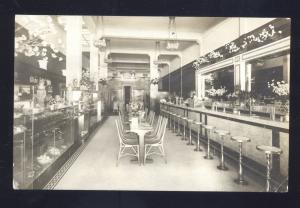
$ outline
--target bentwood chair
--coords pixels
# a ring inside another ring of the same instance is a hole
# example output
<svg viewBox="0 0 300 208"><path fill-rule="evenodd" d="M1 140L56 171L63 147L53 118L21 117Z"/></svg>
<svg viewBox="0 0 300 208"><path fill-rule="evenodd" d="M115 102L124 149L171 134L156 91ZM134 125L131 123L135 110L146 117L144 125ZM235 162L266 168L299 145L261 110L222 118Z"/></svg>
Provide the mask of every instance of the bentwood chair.
<svg viewBox="0 0 300 208"><path fill-rule="evenodd" d="M139 151L138 136L136 135L131 134L129 135L125 135L123 131L121 131L120 121L116 120L115 121L117 130L119 141L119 150L117 158L117 164L116 164L118 167L119 161L122 157L128 156L132 156L137 157L137 158L139 162Z"/></svg>
<svg viewBox="0 0 300 208"><path fill-rule="evenodd" d="M164 140L165 132L167 124L167 118L163 118L162 121L162 125L159 126L158 134L155 136L151 138L145 139L145 148L144 163L146 160L147 156L154 155L158 155L163 157L165 161L166 164L167 162L166 155L164 149Z"/></svg>

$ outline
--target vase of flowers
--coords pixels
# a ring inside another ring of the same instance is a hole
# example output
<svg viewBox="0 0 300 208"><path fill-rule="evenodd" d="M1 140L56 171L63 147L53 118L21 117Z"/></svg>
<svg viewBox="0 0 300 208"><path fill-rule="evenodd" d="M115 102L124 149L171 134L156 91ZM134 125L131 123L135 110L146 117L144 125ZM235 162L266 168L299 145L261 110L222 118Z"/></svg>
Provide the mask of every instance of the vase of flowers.
<svg viewBox="0 0 300 208"><path fill-rule="evenodd" d="M130 105L130 109L132 113L132 116L138 116L138 112L140 109L140 104L137 102L131 102Z"/></svg>
<svg viewBox="0 0 300 208"><path fill-rule="evenodd" d="M281 106L280 105L281 110L285 113L284 117L284 121L289 122L289 84L284 81L279 81L275 82L275 80L272 80L270 84L268 81L268 88L271 88L273 93L278 101L280 102Z"/></svg>
<svg viewBox="0 0 300 208"><path fill-rule="evenodd" d="M57 103L55 99L52 97L51 97L48 102L48 104L50 108L50 110L54 110L55 108L55 104Z"/></svg>
<svg viewBox="0 0 300 208"><path fill-rule="evenodd" d="M213 101L212 105L212 109L217 110L217 106L218 102L216 101L220 101L222 102L224 95L227 91L225 88L226 87L222 87L218 89L214 89L213 86L211 89L207 90L206 91L208 95L208 97L212 99Z"/></svg>
<svg viewBox="0 0 300 208"><path fill-rule="evenodd" d="M238 110L236 102L238 99L238 94L235 92L231 93L230 93L226 96L229 102L230 101L232 103L233 111L234 114L238 114Z"/></svg>

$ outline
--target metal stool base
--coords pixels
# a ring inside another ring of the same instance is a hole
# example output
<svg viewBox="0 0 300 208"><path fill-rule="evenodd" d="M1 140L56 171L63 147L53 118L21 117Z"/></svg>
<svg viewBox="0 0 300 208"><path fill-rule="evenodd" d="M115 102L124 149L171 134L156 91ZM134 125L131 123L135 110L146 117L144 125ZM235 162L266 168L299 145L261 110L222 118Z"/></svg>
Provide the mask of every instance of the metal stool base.
<svg viewBox="0 0 300 208"><path fill-rule="evenodd" d="M194 143L190 142L192 143L188 142L187 145L194 145Z"/></svg>
<svg viewBox="0 0 300 208"><path fill-rule="evenodd" d="M236 184L243 185L248 185L249 184L246 180L237 178L238 179L234 179L234 181Z"/></svg>
<svg viewBox="0 0 300 208"><path fill-rule="evenodd" d="M215 159L211 156L206 156L208 155L204 156L204 159L206 159L210 160Z"/></svg>
<svg viewBox="0 0 300 208"><path fill-rule="evenodd" d="M223 165L219 165L218 167L217 165L217 169L225 171L229 170L227 169L229 168L224 165L222 166Z"/></svg>
<svg viewBox="0 0 300 208"><path fill-rule="evenodd" d="M200 148L195 148L194 151L198 152L202 152L204 150Z"/></svg>

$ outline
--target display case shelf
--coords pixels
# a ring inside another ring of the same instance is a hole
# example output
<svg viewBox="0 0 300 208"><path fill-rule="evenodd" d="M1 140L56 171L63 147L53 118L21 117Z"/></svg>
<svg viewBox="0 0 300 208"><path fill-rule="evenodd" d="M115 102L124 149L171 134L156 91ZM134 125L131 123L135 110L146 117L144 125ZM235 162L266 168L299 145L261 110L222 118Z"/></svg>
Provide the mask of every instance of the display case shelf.
<svg viewBox="0 0 300 208"><path fill-rule="evenodd" d="M44 109L40 112L31 114L25 113L14 117L14 155L13 159L14 163L14 178L15 188L22 189L41 188L47 180L45 178L51 178L50 173L54 174L55 170L49 171L49 168L58 167L55 163L59 160L61 161L62 156L67 157L66 151L67 153L74 145L78 145L78 135L77 120L75 112L76 112L76 106L67 106L54 110Z"/></svg>

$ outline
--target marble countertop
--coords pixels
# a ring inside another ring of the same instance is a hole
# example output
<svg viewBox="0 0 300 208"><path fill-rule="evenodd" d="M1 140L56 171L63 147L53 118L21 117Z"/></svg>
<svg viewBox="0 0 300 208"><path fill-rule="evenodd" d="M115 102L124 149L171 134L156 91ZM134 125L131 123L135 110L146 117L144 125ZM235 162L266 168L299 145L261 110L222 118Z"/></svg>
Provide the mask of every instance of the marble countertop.
<svg viewBox="0 0 300 208"><path fill-rule="evenodd" d="M277 128L286 131L290 130L289 129L289 123L287 122L283 122L270 120L266 118L263 118L255 116L246 115L244 114L240 115L215 111L198 107L193 108L189 107L181 106L173 104L167 103L161 103L161 104L188 110L189 111L202 113L213 116L231 120L241 121L256 125L258 124L269 128Z"/></svg>

